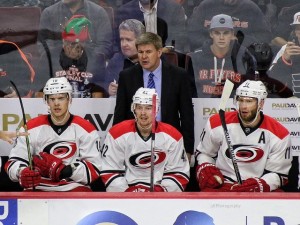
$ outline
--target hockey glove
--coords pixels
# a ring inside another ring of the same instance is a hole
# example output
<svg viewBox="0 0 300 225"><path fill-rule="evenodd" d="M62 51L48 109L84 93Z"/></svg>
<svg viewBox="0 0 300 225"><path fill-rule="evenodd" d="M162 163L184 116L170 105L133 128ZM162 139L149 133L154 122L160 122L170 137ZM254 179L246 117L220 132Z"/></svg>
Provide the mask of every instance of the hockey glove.
<svg viewBox="0 0 300 225"><path fill-rule="evenodd" d="M41 171L42 176L47 177L48 177L53 181L59 181L60 179L60 175L62 171L66 166L63 164L62 160L50 154L44 152L40 152L40 157L38 156L33 157L33 161L35 166L39 168Z"/></svg>
<svg viewBox="0 0 300 225"><path fill-rule="evenodd" d="M217 188L221 186L224 182L224 178L222 173L221 172L214 164L208 163L203 163L200 165L198 165L196 170L197 172L197 178L199 185L200 189L209 188Z"/></svg>
<svg viewBox="0 0 300 225"><path fill-rule="evenodd" d="M231 191L236 192L270 192L270 187L265 181L265 180L258 178L247 178L241 185L239 184L235 184L231 187Z"/></svg>
<svg viewBox="0 0 300 225"><path fill-rule="evenodd" d="M25 168L20 170L19 175L19 181L20 185L24 188L32 188L40 184L41 180L41 175L38 169L36 169L32 170L28 167Z"/></svg>
<svg viewBox="0 0 300 225"><path fill-rule="evenodd" d="M136 186L132 186L126 189L125 192L150 192L150 188L142 185L134 185ZM154 185L154 192L167 192L167 191L163 186L159 185Z"/></svg>

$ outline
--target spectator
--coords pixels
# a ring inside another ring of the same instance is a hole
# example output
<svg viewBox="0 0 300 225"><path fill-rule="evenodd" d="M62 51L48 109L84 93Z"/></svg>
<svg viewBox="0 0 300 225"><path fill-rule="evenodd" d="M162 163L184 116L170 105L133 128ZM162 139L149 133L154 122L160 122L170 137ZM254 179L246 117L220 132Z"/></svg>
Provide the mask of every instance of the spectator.
<svg viewBox="0 0 300 225"><path fill-rule="evenodd" d="M238 179L232 164L231 155L221 123L219 114L215 114L209 118L201 136L201 140L196 150L196 158L198 163L197 170L197 177L201 191L214 191L253 192L268 192L280 189L288 180L288 174L291 164L290 147L291 143L289 131L277 121L261 112L267 95L267 91L264 85L261 81L253 81L247 80L238 87L234 100L237 111L225 112L225 119L233 150L233 152L241 178L242 184L237 183Z"/></svg>
<svg viewBox="0 0 300 225"><path fill-rule="evenodd" d="M35 77L35 72L23 51L15 43L3 40L0 40L0 63L1 61L0 70L0 97L9 98L13 98L18 97L16 92L9 81L13 81L16 85L21 96L22 97L31 97L33 93L32 89L32 83Z"/></svg>
<svg viewBox="0 0 300 225"><path fill-rule="evenodd" d="M95 54L103 54L107 59L111 57L112 53L112 30L109 18L105 10L100 6L88 0L62 0L44 9L41 15L40 23L39 38L39 42L44 46L40 46L41 49L45 49L49 48L50 52L56 46L61 46L62 39L61 38L61 33L64 27L66 22L74 15L83 15L90 20L92 25L90 31L90 42L86 46L86 50L94 53Z"/></svg>
<svg viewBox="0 0 300 225"><path fill-rule="evenodd" d="M53 49L49 59L46 52L42 55L38 65L37 76L37 91L47 81L48 77L66 77L73 87L72 97L92 98L107 97L107 92L102 86L104 83L105 64L104 59L86 50L85 45L89 40L89 31L91 27L91 23L87 18L82 15L75 15L67 22L62 34L63 41L62 46L58 46ZM36 97L42 97L42 90L36 94ZM47 67L48 64L52 64L48 67Z"/></svg>
<svg viewBox="0 0 300 225"><path fill-rule="evenodd" d="M193 93L193 96L202 97L221 97L223 89L226 79L230 79L234 83L236 87L245 80L246 70L248 69L243 65L242 57L247 53L244 47L239 45L234 39L234 26L232 18L229 16L224 14L214 15L211 21L209 32L212 42L205 42L202 48L190 54L189 55L191 60L188 67L189 73L195 81L196 89ZM233 50L238 48L238 51ZM251 60L250 56L248 60ZM252 65L254 62L252 59Z"/></svg>
<svg viewBox="0 0 300 225"><path fill-rule="evenodd" d="M293 29L293 36L291 40L286 43L288 44L283 45L275 57L272 64L270 68L269 75L274 79L278 80L284 84L287 89L293 90L293 95L300 97L300 89L299 85L300 75L299 76L300 70L300 45L299 47L300 39L300 11L294 15L294 19L291 25ZM290 97L292 96L287 96Z"/></svg>
<svg viewBox="0 0 300 225"><path fill-rule="evenodd" d="M278 23L273 32L274 33L274 37L272 41L272 44L281 47L286 44L287 44L287 42L292 40L294 37L293 27L290 26L291 21L293 20L293 16L298 12L300 11L300 3L299 3L292 6L283 8L278 15Z"/></svg>
<svg viewBox="0 0 300 225"><path fill-rule="evenodd" d="M193 152L194 146L194 115L189 81L187 72L183 69L161 61L162 49L162 42L159 36L151 32L147 32L139 36L139 37L136 41L136 45L138 52L139 64L133 66L120 72L118 89L115 108L113 124L116 124L125 120L133 118L130 108L132 98L137 90L141 87L148 87L149 76L151 73L150 82L152 77L156 91L161 101L160 109L158 113L157 120L167 123L173 126L181 132L183 136L185 149L188 154L189 158Z"/></svg>
<svg viewBox="0 0 300 225"><path fill-rule="evenodd" d="M107 188L106 190L110 192L148 192L153 182L155 192L179 192L184 190L189 180L189 163L183 145L183 139L181 134L174 127L159 121L153 123L152 106L153 108L152 96L156 94L156 107L154 112L156 117L158 112L159 104L159 99L154 89L146 88L139 88L133 97L131 109L135 119L127 120L113 126L109 131L105 140L103 149L107 149L109 151L102 151L102 166L101 177ZM151 182L151 152L154 151L155 156L153 181ZM152 131L155 130L155 142L152 142ZM155 124L155 129L151 128Z"/></svg>
<svg viewBox="0 0 300 225"><path fill-rule="evenodd" d="M137 50L135 44L136 38L140 36L143 33L145 33L145 26L139 20L133 19L129 19L122 22L119 26L120 43L121 47L121 52L115 53L113 57L110 59L106 68L106 77L105 79L107 84L109 84L108 89L109 96L116 96L118 85L116 81L118 81L120 71L134 65L138 63L138 59Z"/></svg>
<svg viewBox="0 0 300 225"><path fill-rule="evenodd" d="M177 50L184 51L186 43L185 38L185 16L183 8L173 0L133 0L119 7L116 12L116 24L118 25L124 20L133 18L141 21L145 21L146 30L157 34L161 36L158 29L156 21L158 17L165 21L168 27L168 38L165 45L171 46L174 39Z"/></svg>
<svg viewBox="0 0 300 225"><path fill-rule="evenodd" d="M60 78L50 78L47 82L44 88L44 99L49 109L49 115L41 115L36 118L29 120L27 124L28 131L30 134L28 143L24 137L18 137L15 145L11 151L5 169L12 181L19 182L22 187L28 191L35 189L39 191L91 191L89 185L99 177L100 164L99 145L100 138L94 126L90 123L79 116L73 115L68 111L72 100L71 94L73 89L65 77ZM32 161L34 165L32 168Z"/></svg>
<svg viewBox="0 0 300 225"><path fill-rule="evenodd" d="M265 18L263 14L259 8L255 3L250 0L204 0L194 9L193 13L190 18L188 24L188 37L190 38L190 42L191 52L201 47L208 39L208 35L207 28L209 28L210 21L213 16L219 14L224 14L228 15L232 17L234 22L235 31L241 31L245 37L242 44L245 46L249 46L252 42L265 42L269 43L271 40L271 32L270 27Z"/></svg>
<svg viewBox="0 0 300 225"><path fill-rule="evenodd" d="M246 65L248 73L255 74L255 79L260 80L263 82L267 89L269 98L275 98L282 97L284 98L293 96L292 90L288 88L285 84L269 76L269 69L272 63L273 59L273 52L271 46L267 43L254 43L247 47L250 54L245 54L243 58L243 63ZM253 63L253 56L255 60L255 63ZM251 61L251 63L248 62Z"/></svg>

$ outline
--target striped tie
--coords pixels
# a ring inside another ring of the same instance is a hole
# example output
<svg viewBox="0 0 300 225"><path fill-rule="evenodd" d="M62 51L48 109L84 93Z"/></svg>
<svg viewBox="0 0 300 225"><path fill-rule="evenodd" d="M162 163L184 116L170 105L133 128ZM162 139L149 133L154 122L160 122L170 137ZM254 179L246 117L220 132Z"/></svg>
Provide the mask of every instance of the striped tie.
<svg viewBox="0 0 300 225"><path fill-rule="evenodd" d="M155 89L155 83L153 78L154 76L155 75L151 72L149 75L148 83L147 88L150 88Z"/></svg>

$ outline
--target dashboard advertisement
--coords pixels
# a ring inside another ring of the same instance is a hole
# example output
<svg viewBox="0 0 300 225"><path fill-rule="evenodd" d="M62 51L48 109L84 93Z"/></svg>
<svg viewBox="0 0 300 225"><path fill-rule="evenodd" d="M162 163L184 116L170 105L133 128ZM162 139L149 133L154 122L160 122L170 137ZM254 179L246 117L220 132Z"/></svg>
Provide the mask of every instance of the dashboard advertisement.
<svg viewBox="0 0 300 225"><path fill-rule="evenodd" d="M299 209L300 205L299 198L294 200L290 199L201 199L197 198L185 199L162 199L158 198L150 199L137 198L129 199L108 198L90 199L10 199L10 200L0 199L0 224L7 225L77 225L230 225L296 225L300 224L300 218L294 209Z"/></svg>

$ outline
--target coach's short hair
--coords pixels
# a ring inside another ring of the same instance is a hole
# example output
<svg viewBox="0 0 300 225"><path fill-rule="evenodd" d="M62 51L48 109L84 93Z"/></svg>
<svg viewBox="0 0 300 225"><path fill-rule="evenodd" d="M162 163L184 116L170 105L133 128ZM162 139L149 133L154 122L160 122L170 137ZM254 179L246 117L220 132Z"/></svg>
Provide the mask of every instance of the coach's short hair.
<svg viewBox="0 0 300 225"><path fill-rule="evenodd" d="M138 48L139 45L153 44L157 50L163 48L162 40L160 36L154 33L150 32L145 32L144 34L140 35L137 39L135 43L136 45L137 50Z"/></svg>

